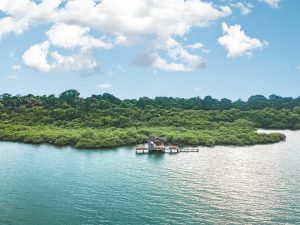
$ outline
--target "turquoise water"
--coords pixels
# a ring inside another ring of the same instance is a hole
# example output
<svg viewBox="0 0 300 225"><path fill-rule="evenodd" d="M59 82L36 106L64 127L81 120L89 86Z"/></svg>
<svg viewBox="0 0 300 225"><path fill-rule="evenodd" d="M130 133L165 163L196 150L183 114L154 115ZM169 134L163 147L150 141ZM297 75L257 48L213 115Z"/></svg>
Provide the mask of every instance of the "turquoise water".
<svg viewBox="0 0 300 225"><path fill-rule="evenodd" d="M115 150L97 151L82 151L70 148L60 148L44 145L38 146L13 143L0 142L0 224L56 225L67 224L73 225L80 224L226 224L300 224L300 132L285 131L288 137L286 142L273 145L246 147L229 147L201 148L199 153L182 153L175 155L136 155L132 148L120 148Z"/></svg>

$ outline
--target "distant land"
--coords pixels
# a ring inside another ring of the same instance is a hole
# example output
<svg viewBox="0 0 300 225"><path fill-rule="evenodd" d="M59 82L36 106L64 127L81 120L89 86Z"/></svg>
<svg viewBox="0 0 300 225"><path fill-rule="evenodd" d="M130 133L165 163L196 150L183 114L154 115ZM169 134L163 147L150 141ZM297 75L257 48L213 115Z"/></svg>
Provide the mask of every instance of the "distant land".
<svg viewBox="0 0 300 225"><path fill-rule="evenodd" d="M185 99L181 98L159 97L152 99L145 97L137 99L129 99L121 100L110 94L106 93L85 98L81 98L78 91L72 89L66 91L59 95L40 96L28 95L24 96L5 94L0 95L0 141L12 141L36 144L46 143L58 146L71 146L84 149L96 149L139 144L144 143L148 135L156 135L167 138L169 144L200 146L231 145L249 145L275 143L285 140L285 135L278 133L257 133L257 128L272 129L300 129L300 98L289 98L272 95L268 98L260 95L251 96L247 101L240 100L233 102L226 98L219 100L215 99L210 96Z"/></svg>

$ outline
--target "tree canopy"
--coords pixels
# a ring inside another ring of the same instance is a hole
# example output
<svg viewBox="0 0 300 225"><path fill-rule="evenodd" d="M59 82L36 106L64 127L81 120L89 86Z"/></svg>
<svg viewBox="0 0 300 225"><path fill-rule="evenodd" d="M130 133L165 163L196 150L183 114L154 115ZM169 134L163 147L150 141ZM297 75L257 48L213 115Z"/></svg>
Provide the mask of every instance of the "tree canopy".
<svg viewBox="0 0 300 225"><path fill-rule="evenodd" d="M137 100L133 99L128 99L122 100L108 93L105 93L101 95L95 95L85 98L80 97L80 93L76 90L72 89L61 93L58 98L54 95L42 96L27 95L23 96L19 95L13 96L7 93L0 95L0 107L18 107L22 106L29 107L40 106L44 108L66 107L79 108L87 110L100 109L106 109L118 107L125 108L138 108L143 109L151 107L166 109L176 108L183 109L217 110L225 110L233 108L245 110L252 110L269 108L293 110L294 106L300 106L300 97L296 98L289 98L272 95L267 98L261 95L252 96L246 101L239 100L235 101L226 98L222 98L221 101L210 96L206 96L203 98L197 97L186 99L182 98L164 97L157 97L153 99L146 97L142 97Z"/></svg>
<svg viewBox="0 0 300 225"><path fill-rule="evenodd" d="M19 95L1 94L0 99L0 140L21 141L31 143L48 143L56 145L70 145L82 148L98 148L143 143L148 135L153 134L165 137L173 144L190 145L239 145L263 143L271 143L284 140L284 135L278 134L256 134L256 128L281 129L300 129L300 98L285 98L273 95L268 98L260 95L252 96L246 101L239 100L234 102L225 98L218 100L210 96L202 98L198 97L188 99L167 97L157 97L153 99L147 97L143 97L137 100L133 99L126 99L122 100L108 93L82 98L77 90L67 90L58 96L52 95L47 96Z"/></svg>

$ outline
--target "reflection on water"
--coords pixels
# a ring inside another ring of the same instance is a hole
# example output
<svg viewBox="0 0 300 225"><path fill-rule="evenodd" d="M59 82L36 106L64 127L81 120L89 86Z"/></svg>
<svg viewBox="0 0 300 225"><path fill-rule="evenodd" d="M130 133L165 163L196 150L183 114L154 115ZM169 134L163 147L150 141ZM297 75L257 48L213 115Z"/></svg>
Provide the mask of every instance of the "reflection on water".
<svg viewBox="0 0 300 225"><path fill-rule="evenodd" d="M46 145L38 146L0 142L0 224L139 224L222 224L226 223L237 224L296 224L300 222L300 132L284 131L287 136L287 141L278 144L247 147L220 147L210 148L204 147L197 153L182 153L174 155L136 155L134 149L128 148L121 148L113 150L87 151L64 148L60 149Z"/></svg>

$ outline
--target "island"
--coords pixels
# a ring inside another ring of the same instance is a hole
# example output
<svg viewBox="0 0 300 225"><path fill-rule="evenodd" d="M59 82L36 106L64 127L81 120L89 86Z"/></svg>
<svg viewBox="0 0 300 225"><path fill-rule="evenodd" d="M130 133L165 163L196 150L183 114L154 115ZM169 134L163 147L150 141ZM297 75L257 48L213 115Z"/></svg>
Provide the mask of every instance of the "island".
<svg viewBox="0 0 300 225"><path fill-rule="evenodd" d="M160 97L153 99L146 97L136 99L120 99L108 93L83 98L78 91L72 89L64 92L58 96L52 95L44 96L25 95L27 96L4 94L0 95L0 140L36 144L41 144L45 143L57 146L71 146L83 149L98 149L129 145L138 145L146 142L148 136L155 135L166 138L170 144L183 146L248 145L276 143L285 140L286 136L278 132L268 133L257 132L258 128L271 129L300 129L300 98L288 98L272 95L268 98L260 95L252 96L246 101L238 100L234 102L225 98L218 100L208 96L203 98L197 97L186 99L182 98Z"/></svg>

